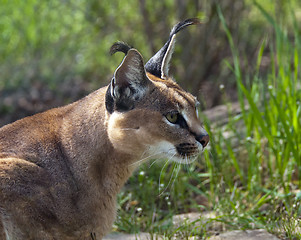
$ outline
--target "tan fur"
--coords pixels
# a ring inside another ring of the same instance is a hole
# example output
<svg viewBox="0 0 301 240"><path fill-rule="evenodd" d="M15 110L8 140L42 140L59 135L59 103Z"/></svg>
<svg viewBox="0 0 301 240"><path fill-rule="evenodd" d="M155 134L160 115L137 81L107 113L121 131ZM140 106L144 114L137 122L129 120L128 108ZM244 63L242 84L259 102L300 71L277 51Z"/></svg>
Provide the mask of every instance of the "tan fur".
<svg viewBox="0 0 301 240"><path fill-rule="evenodd" d="M0 239L4 240L4 230L7 239L21 240L28 239L76 239L81 240L92 239L91 234L100 239L109 232L115 217L115 203L117 194L136 166L135 162L152 155L156 157L173 157L178 161L189 162L199 153L200 145L196 140L196 136L206 134L197 117L195 110L196 99L191 95L183 90L170 79L163 80L147 73L147 83L145 87L145 96L135 103L135 107L127 111L118 111L108 112L105 105L105 95L108 87L101 88L75 103L19 120L0 129L0 235ZM167 122L164 114L175 109L183 113L186 117L188 128L182 128ZM176 155L176 150L168 148L184 143L185 157ZM135 51L132 56L139 57Z"/></svg>

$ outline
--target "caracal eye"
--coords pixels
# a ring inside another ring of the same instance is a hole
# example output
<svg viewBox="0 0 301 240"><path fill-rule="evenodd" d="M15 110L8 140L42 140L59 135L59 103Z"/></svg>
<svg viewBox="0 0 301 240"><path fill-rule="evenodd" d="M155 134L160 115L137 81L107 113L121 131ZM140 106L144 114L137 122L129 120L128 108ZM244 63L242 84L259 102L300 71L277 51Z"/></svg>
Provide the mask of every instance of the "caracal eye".
<svg viewBox="0 0 301 240"><path fill-rule="evenodd" d="M178 112L171 112L166 114L166 119L170 122L174 124L177 122L179 114Z"/></svg>

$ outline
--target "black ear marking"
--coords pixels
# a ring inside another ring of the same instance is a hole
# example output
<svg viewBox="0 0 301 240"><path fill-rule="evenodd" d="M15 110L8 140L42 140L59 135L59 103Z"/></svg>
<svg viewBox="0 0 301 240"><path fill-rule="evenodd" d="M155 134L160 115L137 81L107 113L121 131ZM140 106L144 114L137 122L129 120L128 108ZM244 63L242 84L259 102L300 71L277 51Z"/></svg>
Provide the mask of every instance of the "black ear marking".
<svg viewBox="0 0 301 240"><path fill-rule="evenodd" d="M145 64L145 67L146 71L160 78L165 79L168 77L168 69L169 64L173 51L175 42L175 38L176 34L177 33L184 28L190 25L200 24L200 20L197 18L190 18L176 24L172 29L168 40L160 50Z"/></svg>
<svg viewBox="0 0 301 240"><path fill-rule="evenodd" d="M107 92L106 90L105 100L105 104L107 111L111 114L113 113L114 109L114 104L115 106L114 100L111 94L111 83L108 87Z"/></svg>
<svg viewBox="0 0 301 240"><path fill-rule="evenodd" d="M136 49L132 48L125 44L120 42L114 44L111 48L111 54L120 51L126 53L126 55L123 60L119 67L115 70L114 76L107 90L106 97L106 107L108 112L111 113L115 110L121 111L125 111L133 109L135 105L135 102L139 100L144 96L148 89L149 82L150 82L146 75L142 56Z"/></svg>

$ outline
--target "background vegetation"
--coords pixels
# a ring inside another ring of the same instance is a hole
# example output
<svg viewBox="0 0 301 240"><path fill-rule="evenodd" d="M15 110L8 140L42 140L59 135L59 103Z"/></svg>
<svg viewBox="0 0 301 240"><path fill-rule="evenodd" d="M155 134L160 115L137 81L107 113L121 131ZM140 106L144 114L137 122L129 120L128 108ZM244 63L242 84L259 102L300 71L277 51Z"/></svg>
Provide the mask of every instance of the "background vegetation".
<svg viewBox="0 0 301 240"><path fill-rule="evenodd" d="M167 39L171 27L177 22L186 18L198 16L203 19L204 24L188 28L179 34L171 69L172 74L183 87L199 97L202 102L202 111L220 104L226 104L228 111L226 122L211 122L205 113L202 117L211 138L210 149L204 153L196 163L190 166L164 165L164 163L143 165L129 181L119 197L119 216L115 225L115 230L130 232L145 231L162 234L169 238L177 234L183 239L193 235L203 239L217 231L229 229L241 229L264 228L284 239L300 239L301 188L301 98L300 75L301 39L300 29L301 17L301 3L297 0L263 0L259 2L248 0L235 1L227 0L196 1L180 0L149 1L143 0L118 1L114 0L54 0L50 1L42 0L0 0L0 126L22 117L79 99L91 91L107 84L123 55L109 56L108 50L112 43L118 40L127 42L138 49L147 61ZM201 218L193 224L184 224L180 227L173 226L171 219L174 214L193 211L202 212L214 210L216 216L204 225ZM234 114L232 101L237 101L241 109L240 114ZM216 230L216 223L221 223L220 228Z"/></svg>

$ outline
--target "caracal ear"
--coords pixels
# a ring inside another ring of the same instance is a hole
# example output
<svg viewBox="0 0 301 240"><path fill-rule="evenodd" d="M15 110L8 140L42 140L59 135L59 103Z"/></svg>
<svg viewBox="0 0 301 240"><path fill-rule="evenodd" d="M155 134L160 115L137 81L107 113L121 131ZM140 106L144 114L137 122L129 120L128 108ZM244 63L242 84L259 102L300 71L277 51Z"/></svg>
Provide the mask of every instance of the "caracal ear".
<svg viewBox="0 0 301 240"><path fill-rule="evenodd" d="M189 18L191 19L187 19L184 21L180 22L173 27L170 33L169 39L168 40L160 50L147 62L145 66L146 71L162 79L167 79L169 75L168 76L169 69L169 65L174 48L175 42L175 37L178 32L190 25L199 24L200 24L200 20L197 18Z"/></svg>
<svg viewBox="0 0 301 240"><path fill-rule="evenodd" d="M111 95L114 100L115 104L115 110L122 111L133 109L136 101L140 100L144 96L148 89L149 79L147 78L142 56L136 49L132 48L127 51L127 54L120 65L116 70L113 78L111 82Z"/></svg>

